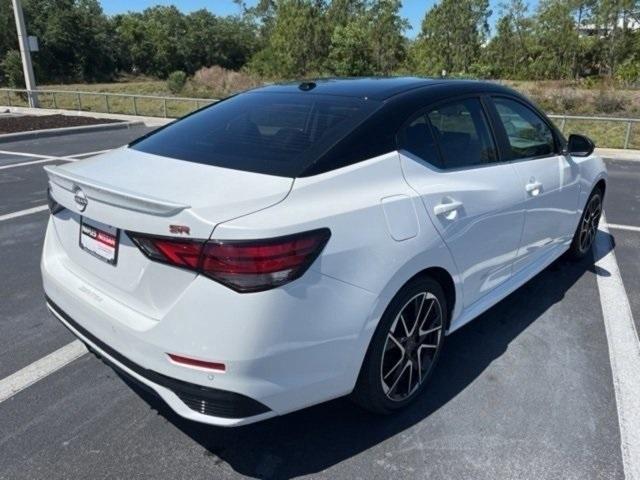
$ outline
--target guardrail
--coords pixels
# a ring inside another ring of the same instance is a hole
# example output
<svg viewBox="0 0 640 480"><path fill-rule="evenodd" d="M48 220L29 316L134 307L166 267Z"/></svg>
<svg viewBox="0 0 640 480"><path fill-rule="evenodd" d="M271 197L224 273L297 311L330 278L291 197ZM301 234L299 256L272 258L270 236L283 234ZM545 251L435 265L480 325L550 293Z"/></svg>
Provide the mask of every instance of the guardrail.
<svg viewBox="0 0 640 480"><path fill-rule="evenodd" d="M608 131L608 137L614 136L622 138L622 148L627 149L631 147L640 148L640 139L632 142L632 129L634 125L640 123L640 119L633 118L613 117L604 117L600 116L594 117L585 116L563 115L549 114L549 118L560 121L558 127L564 135L568 121L570 123L582 122L583 123L604 122L622 125L624 129L622 132L616 131ZM598 143L596 138L593 139ZM601 145L604 147L609 145ZM594 137L597 135L590 135Z"/></svg>
<svg viewBox="0 0 640 480"><path fill-rule="evenodd" d="M23 89L0 88L0 103L6 100L8 106L29 106L29 97L37 97L40 108L51 109L66 109L107 113L112 113L170 118L177 118L206 105L217 102L219 99L214 99L183 97L172 97L104 92L89 92L66 90L43 90L31 91Z"/></svg>
<svg viewBox="0 0 640 480"><path fill-rule="evenodd" d="M25 89L0 88L0 104L5 98L8 106L29 106L29 96L37 96L40 108L76 110L172 118L177 118L203 106L217 102L218 99L179 97L171 97L118 93L73 91L69 90L45 90L29 91ZM580 133L590 136L599 146L613 148L640 149L640 129L636 124L640 123L640 118L596 117L552 114L548 116L555 121L562 133Z"/></svg>

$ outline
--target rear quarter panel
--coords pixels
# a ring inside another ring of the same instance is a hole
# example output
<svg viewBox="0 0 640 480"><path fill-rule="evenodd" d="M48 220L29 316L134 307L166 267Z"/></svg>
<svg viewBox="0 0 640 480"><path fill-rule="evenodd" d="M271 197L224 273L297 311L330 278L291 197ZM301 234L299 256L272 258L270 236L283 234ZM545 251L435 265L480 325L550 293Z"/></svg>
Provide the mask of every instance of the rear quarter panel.
<svg viewBox="0 0 640 480"><path fill-rule="evenodd" d="M348 366L350 382L354 384L371 337L385 309L393 297L408 280L426 268L439 266L450 272L457 287L458 276L449 253L426 213L419 197L403 178L398 152L393 152L360 163L315 176L296 179L290 195L283 202L262 211L221 224L215 228L212 236L216 239L244 239L272 237L325 227L330 228L332 235L325 249L311 267L312 270L373 294L369 309L348 317L336 312L336 318L327 318L323 329L338 329L354 340L340 347L350 349L351 360ZM309 272L297 281L303 283Z"/></svg>

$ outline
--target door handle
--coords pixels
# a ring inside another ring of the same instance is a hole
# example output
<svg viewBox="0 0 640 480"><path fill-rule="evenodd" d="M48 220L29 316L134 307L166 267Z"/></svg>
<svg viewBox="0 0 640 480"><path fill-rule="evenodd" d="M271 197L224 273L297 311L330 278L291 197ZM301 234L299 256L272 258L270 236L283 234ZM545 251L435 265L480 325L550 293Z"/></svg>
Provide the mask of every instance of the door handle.
<svg viewBox="0 0 640 480"><path fill-rule="evenodd" d="M537 196L540 193L543 186L541 182L535 181L531 181L533 182L527 183L525 188L528 193L533 196Z"/></svg>
<svg viewBox="0 0 640 480"><path fill-rule="evenodd" d="M438 204L433 208L434 214L438 216L443 215L447 218L451 220L455 218L454 213L463 206L463 203L458 201L453 200L447 203L442 203Z"/></svg>

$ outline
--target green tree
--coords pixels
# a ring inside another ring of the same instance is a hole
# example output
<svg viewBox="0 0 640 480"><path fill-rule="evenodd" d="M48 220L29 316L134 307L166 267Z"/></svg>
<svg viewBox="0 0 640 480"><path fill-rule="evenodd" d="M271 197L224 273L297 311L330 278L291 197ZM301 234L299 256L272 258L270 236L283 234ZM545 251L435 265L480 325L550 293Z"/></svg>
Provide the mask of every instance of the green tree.
<svg viewBox="0 0 640 480"><path fill-rule="evenodd" d="M371 20L370 42L375 64L375 74L389 75L399 68L404 62L406 57L406 42L403 31L410 27L409 22L399 14L403 3L399 0L376 0L371 3L369 13Z"/></svg>
<svg viewBox="0 0 640 480"><path fill-rule="evenodd" d="M9 50L0 63L0 69L4 81L9 87L18 88L25 88L25 85L22 67L22 63L19 51L15 50Z"/></svg>
<svg viewBox="0 0 640 480"><path fill-rule="evenodd" d="M406 58L406 40L402 32L409 26L407 21L400 16L401 1L393 0L377 0L369 2L342 0L331 4L326 14L328 26L333 27L326 67L332 74L357 76L368 75L388 75L398 70Z"/></svg>
<svg viewBox="0 0 640 480"><path fill-rule="evenodd" d="M113 30L115 31L116 55L118 70L127 72L140 73L146 73L151 70L152 60L154 53L154 48L150 40L147 35L144 17L141 13L127 13L129 14L116 15L111 21Z"/></svg>
<svg viewBox="0 0 640 480"><path fill-rule="evenodd" d="M533 42L531 18L527 16L527 6L523 0L512 0L501 5L501 15L496 24L496 31L484 50L482 56L482 62L488 66L490 76L496 78L527 78L531 60L531 53Z"/></svg>
<svg viewBox="0 0 640 480"><path fill-rule="evenodd" d="M632 29L633 22L638 22L640 15L640 2L636 0L598 0L593 9L593 20L599 31L599 55L600 73L610 77L614 76L617 66L636 54L634 38L637 32Z"/></svg>
<svg viewBox="0 0 640 480"><path fill-rule="evenodd" d="M479 60L482 46L489 33L488 18L491 13L488 0L443 0L427 12L422 23L422 30L412 49L412 62L416 69L421 73L433 75L438 74L443 70L450 74L468 74L472 66Z"/></svg>
<svg viewBox="0 0 640 480"><path fill-rule="evenodd" d="M249 66L257 73L270 77L300 77L321 72L323 63L328 53L329 36L324 19L324 14L326 6L322 0L276 0L271 7L275 12L274 17L268 20L272 23L266 47L255 55Z"/></svg>
<svg viewBox="0 0 640 480"><path fill-rule="evenodd" d="M331 46L327 64L327 68L332 74L340 76L360 76L373 75L375 68L373 50L369 42L369 37L371 30L370 22L366 16L360 15L342 25L337 25L334 29L331 38Z"/></svg>
<svg viewBox="0 0 640 480"><path fill-rule="evenodd" d="M184 15L174 6L156 6L143 11L143 18L145 29L145 41L151 45L152 55L148 73L164 78L172 71L181 69L185 63L185 52L183 39L186 33L186 24Z"/></svg>
<svg viewBox="0 0 640 480"><path fill-rule="evenodd" d="M573 70L573 61L576 51L576 45L574 39L574 33L576 28L572 5L567 0L542 0L539 5L533 31L535 38L535 45L534 60L529 74L535 78L570 78Z"/></svg>

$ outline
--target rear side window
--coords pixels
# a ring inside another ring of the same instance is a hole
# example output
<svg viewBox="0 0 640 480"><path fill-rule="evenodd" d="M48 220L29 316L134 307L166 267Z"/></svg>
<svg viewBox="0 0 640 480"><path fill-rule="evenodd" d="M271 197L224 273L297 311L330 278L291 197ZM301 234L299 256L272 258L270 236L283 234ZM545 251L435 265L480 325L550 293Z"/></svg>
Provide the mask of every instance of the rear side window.
<svg viewBox="0 0 640 480"><path fill-rule="evenodd" d="M426 115L420 115L409 124L402 132L399 137L399 148L405 150L418 157L426 162L439 168L444 168L443 162L441 161L432 131L427 119Z"/></svg>
<svg viewBox="0 0 640 480"><path fill-rule="evenodd" d="M429 112L427 116L431 124L434 135L442 153L445 168L458 168L477 165L495 161L497 157L496 149L481 102L476 98L470 98L449 103L439 106Z"/></svg>
<svg viewBox="0 0 640 480"><path fill-rule="evenodd" d="M511 152L510 159L518 159L550 155L555 152L555 140L551 129L540 116L522 104L512 100L498 97L493 99L496 109L506 132Z"/></svg>
<svg viewBox="0 0 640 480"><path fill-rule="evenodd" d="M377 102L357 98L310 94L306 92L296 93L271 93L249 92L221 102L182 119L130 145L134 150L197 163L279 176L296 177L337 142L348 134L379 106Z"/></svg>

